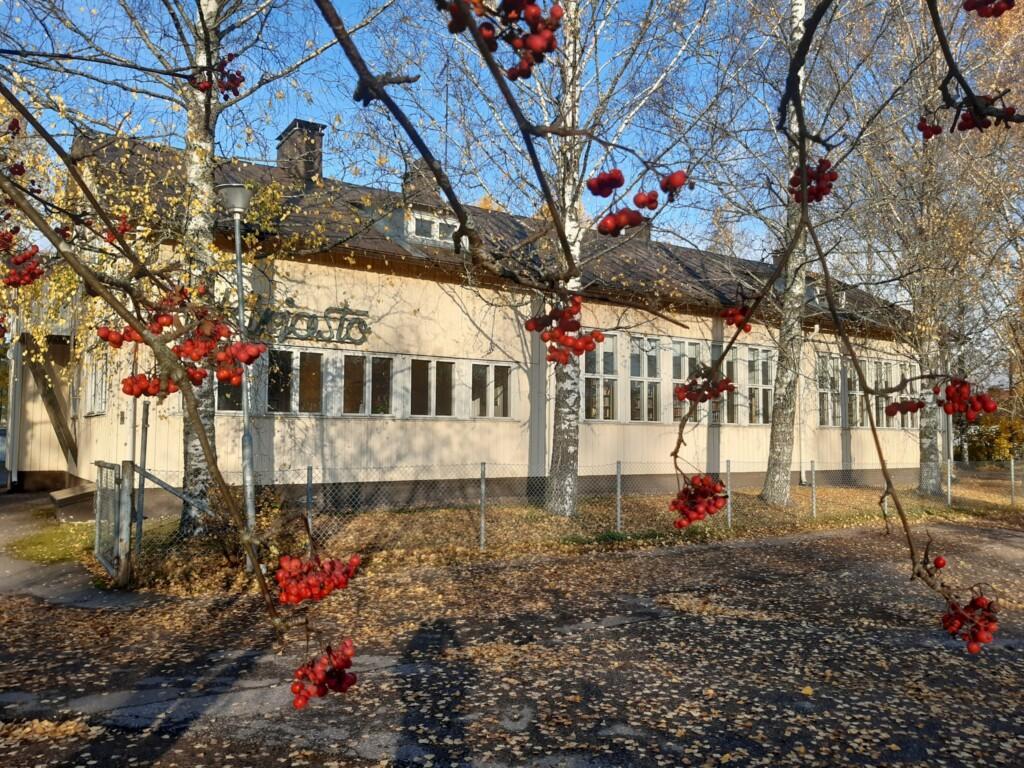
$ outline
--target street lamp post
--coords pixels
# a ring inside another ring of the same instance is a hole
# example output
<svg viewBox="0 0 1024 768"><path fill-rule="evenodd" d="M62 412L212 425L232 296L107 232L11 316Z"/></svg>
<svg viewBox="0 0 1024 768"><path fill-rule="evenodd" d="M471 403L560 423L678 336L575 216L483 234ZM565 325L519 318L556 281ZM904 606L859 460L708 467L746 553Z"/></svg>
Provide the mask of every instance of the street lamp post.
<svg viewBox="0 0 1024 768"><path fill-rule="evenodd" d="M232 216L234 224L236 279L237 301L237 320L239 340L245 343L246 329L244 311L245 296L243 283L241 222L253 193L242 184L227 183L218 185L215 189L223 206ZM253 457L253 442L251 428L249 405L249 386L247 366L242 365L241 404L243 429L241 442L243 486L247 528L250 533L255 529L255 499Z"/></svg>

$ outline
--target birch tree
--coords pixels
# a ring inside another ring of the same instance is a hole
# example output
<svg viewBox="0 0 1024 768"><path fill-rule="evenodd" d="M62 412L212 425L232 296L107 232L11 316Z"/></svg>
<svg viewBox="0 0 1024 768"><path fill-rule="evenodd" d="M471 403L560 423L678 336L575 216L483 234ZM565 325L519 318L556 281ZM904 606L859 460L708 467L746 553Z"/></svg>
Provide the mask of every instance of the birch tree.
<svg viewBox="0 0 1024 768"><path fill-rule="evenodd" d="M31 106L52 117L57 136L97 131L111 140L181 141L180 179L183 183L179 219L164 222L164 235L186 254L191 273L186 285L208 282L217 265L214 236L218 205L213 188L221 130L228 119L232 139L245 135L254 115L254 95L287 86L335 41L315 27L310 38L292 35L303 15L299 4L226 0L199 0L193 7L119 0L98 14L50 0L32 0L6 12L8 24L0 25L0 73ZM206 499L211 481L194 423L184 421L183 490L191 498ZM196 389L198 410L203 428L215 437L215 387ZM188 528L199 526L199 510L185 502L181 518ZM145 188L131 191L136 200L147 195ZM150 181L159 188L170 180L158 177ZM387 6L376 7L371 18ZM353 24L356 30L369 19Z"/></svg>

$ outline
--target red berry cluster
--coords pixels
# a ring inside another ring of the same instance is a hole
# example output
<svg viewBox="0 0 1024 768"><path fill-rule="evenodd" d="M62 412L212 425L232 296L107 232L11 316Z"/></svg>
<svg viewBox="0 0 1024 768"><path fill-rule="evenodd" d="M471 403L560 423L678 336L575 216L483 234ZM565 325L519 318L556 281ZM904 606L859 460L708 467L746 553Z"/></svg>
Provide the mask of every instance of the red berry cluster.
<svg viewBox="0 0 1024 768"><path fill-rule="evenodd" d="M964 0L962 7L969 13L973 11L977 13L980 18L998 18L1004 13L1015 7L1015 0Z"/></svg>
<svg viewBox="0 0 1024 768"><path fill-rule="evenodd" d="M735 391L735 385L727 376L712 380L709 376L711 369L706 367L702 372L692 378L684 385L674 387L675 398L680 401L703 402L718 399L722 393Z"/></svg>
<svg viewBox="0 0 1024 768"><path fill-rule="evenodd" d="M625 182L624 175L621 170L617 168L613 168L612 170L599 173L598 175L587 180L586 185L589 192L594 195L599 197L606 198L612 195L615 190L623 186Z"/></svg>
<svg viewBox="0 0 1024 768"><path fill-rule="evenodd" d="M703 520L724 508L728 498L723 484L710 475L696 474L687 478L683 486L669 505L669 509L680 514L674 524L676 528L683 529L693 523Z"/></svg>
<svg viewBox="0 0 1024 768"><path fill-rule="evenodd" d="M38 245L32 244L11 258L8 272L4 278L4 285L16 288L28 285L43 277L45 273L38 257L40 250Z"/></svg>
<svg viewBox="0 0 1024 768"><path fill-rule="evenodd" d="M306 600L320 601L337 589L345 589L348 585L349 580L355 576L361 563L359 554L353 554L347 562L333 559L322 560L318 557L307 560L285 555L280 558L275 577L279 587L279 601L283 604L297 605Z"/></svg>
<svg viewBox="0 0 1024 768"><path fill-rule="evenodd" d="M663 177L660 182L660 187L663 192L667 193L669 202L673 202L677 194L687 183L688 177L685 171L677 170Z"/></svg>
<svg viewBox="0 0 1024 768"><path fill-rule="evenodd" d="M525 323L525 329L530 332L540 332L541 341L549 344L546 361L564 365L568 363L572 355L579 356L596 349L596 344L602 342L605 337L603 332L596 330L586 333L580 333L581 323L578 317L581 313L583 298L575 294L567 307L553 307L548 313L528 319Z"/></svg>
<svg viewBox="0 0 1024 768"><path fill-rule="evenodd" d="M646 220L639 210L622 208L604 216L598 224L597 229L600 234L615 237L625 229L642 225ZM609 197L626 182L620 169L615 168L587 180L587 188L594 195L600 197ZM687 183L687 173L680 170L671 173L663 177L660 182L661 190L666 193L670 202L674 200L676 195ZM658 191L638 191L633 198L633 203L640 209L657 210L659 203Z"/></svg>
<svg viewBox="0 0 1024 768"><path fill-rule="evenodd" d="M159 376L145 373L140 373L133 376L128 376L122 380L122 392L126 395L137 398L143 396L158 396L164 394L173 394L179 391L179 387L172 380L163 381Z"/></svg>
<svg viewBox="0 0 1024 768"><path fill-rule="evenodd" d="M982 131L992 126L1002 124L1009 128L1009 120L1017 113L1014 106L1001 106L994 116L975 114L970 104L961 104L962 109L959 114L959 118L953 130L964 132L976 129ZM978 96L979 101L990 107L995 106L998 101L995 97L988 95Z"/></svg>
<svg viewBox="0 0 1024 768"><path fill-rule="evenodd" d="M250 365L268 349L264 343L252 343L234 342L217 352L214 358L218 364L215 375L219 382L228 382L234 386L240 386L243 373L242 365Z"/></svg>
<svg viewBox="0 0 1024 768"><path fill-rule="evenodd" d="M964 413L966 418L970 422L974 422L981 413L994 413L997 409L999 404L986 393L972 394L970 382L958 379L952 379L944 388L945 399L937 396L943 391L937 384L932 390L936 397L936 405L942 407L946 414Z"/></svg>
<svg viewBox="0 0 1024 768"><path fill-rule="evenodd" d="M8 334L7 320L6 316L0 314L0 341Z"/></svg>
<svg viewBox="0 0 1024 768"><path fill-rule="evenodd" d="M641 226L646 220L639 211L629 208L623 208L616 212L609 214L602 218L598 225L597 230L600 234L615 237L619 236L624 229Z"/></svg>
<svg viewBox="0 0 1024 768"><path fill-rule="evenodd" d="M219 60L213 67L214 81L195 74L189 81L193 87L202 92L210 91L215 85L226 102L232 96L239 97L240 89L246 79L240 70L229 70L227 66L237 58L237 54L231 53Z"/></svg>
<svg viewBox="0 0 1024 768"><path fill-rule="evenodd" d="M741 329L748 334L752 330L752 326L747 320L751 314L751 310L748 306L744 305L739 307L730 307L725 309L720 312L720 316L724 319L726 326L734 326Z"/></svg>
<svg viewBox="0 0 1024 768"><path fill-rule="evenodd" d="M131 227L128 222L126 215L122 215L116 227L117 234L123 235L130 231ZM116 243L117 237L114 231L108 231L104 233L104 238L107 243Z"/></svg>
<svg viewBox="0 0 1024 768"><path fill-rule="evenodd" d="M290 689L294 696L293 707L300 710L306 707L310 698L326 696L329 691L344 693L358 681L356 675L347 671L351 666L355 651L354 645L351 639L345 639L335 650L328 646L322 654L296 669L294 675L295 679Z"/></svg>
<svg viewBox="0 0 1024 768"><path fill-rule="evenodd" d="M512 81L531 77L534 66L543 62L546 55L557 50L558 43L555 33L559 28L565 11L559 4L552 4L546 16L539 5L528 0L502 0L494 13L481 0L466 0L475 15L487 18L478 24L478 29L488 48L492 53L498 50L499 42L504 41L519 57L519 62L506 70L506 76ZM458 3L447 0L437 0L438 8L451 16L447 28L451 34L460 34L468 28L469 20ZM521 27L520 22L525 23L527 30Z"/></svg>
<svg viewBox="0 0 1024 768"><path fill-rule="evenodd" d="M106 342L114 349L120 349L125 341L141 343L143 339L139 333L127 324L122 331L118 331L105 326L101 326L97 328L97 336L102 340Z"/></svg>
<svg viewBox="0 0 1024 768"><path fill-rule="evenodd" d="M6 124L5 132L13 136L19 134L21 129L20 122L19 118L13 118Z"/></svg>
<svg viewBox="0 0 1024 768"><path fill-rule="evenodd" d="M892 418L899 414L913 414L925 406L925 402L921 400L903 400L890 403L885 407L885 413L887 417Z"/></svg>
<svg viewBox="0 0 1024 768"><path fill-rule="evenodd" d="M810 165L805 166L807 181L807 202L818 202L831 193L833 184L838 178L838 173L832 169L831 162L826 158L821 158L815 168ZM791 177L789 184L789 191L795 201L799 203L804 203L804 195L801 186L802 182L801 173L798 168Z"/></svg>
<svg viewBox="0 0 1024 768"><path fill-rule="evenodd" d="M917 130L921 132L925 141L927 141L943 132L942 126L934 123L929 123L923 115L917 125Z"/></svg>
<svg viewBox="0 0 1024 768"><path fill-rule="evenodd" d="M999 628L997 620L997 604L979 592L967 605L961 607L956 601L950 601L942 619L942 626L953 636L966 642L966 650L971 654L980 653L982 645L990 643Z"/></svg>

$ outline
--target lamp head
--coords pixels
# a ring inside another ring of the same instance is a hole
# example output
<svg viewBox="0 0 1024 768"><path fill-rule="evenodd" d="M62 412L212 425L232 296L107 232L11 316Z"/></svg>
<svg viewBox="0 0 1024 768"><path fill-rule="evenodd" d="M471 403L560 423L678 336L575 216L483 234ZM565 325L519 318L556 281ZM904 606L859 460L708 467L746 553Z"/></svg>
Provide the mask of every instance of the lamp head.
<svg viewBox="0 0 1024 768"><path fill-rule="evenodd" d="M224 183L216 186L215 191L223 208L231 214L244 215L249 205L252 195L252 191L242 184L238 183Z"/></svg>

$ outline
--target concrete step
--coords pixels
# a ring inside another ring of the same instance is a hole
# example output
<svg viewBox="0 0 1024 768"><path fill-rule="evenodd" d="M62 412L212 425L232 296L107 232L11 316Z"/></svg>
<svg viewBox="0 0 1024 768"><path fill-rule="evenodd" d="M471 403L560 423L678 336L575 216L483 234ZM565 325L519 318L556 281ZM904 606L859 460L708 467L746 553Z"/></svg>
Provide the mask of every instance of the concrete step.
<svg viewBox="0 0 1024 768"><path fill-rule="evenodd" d="M92 501L96 488L95 484L91 482L84 482L71 487L54 491L49 493L49 497L53 505L57 508L68 506L85 501Z"/></svg>

